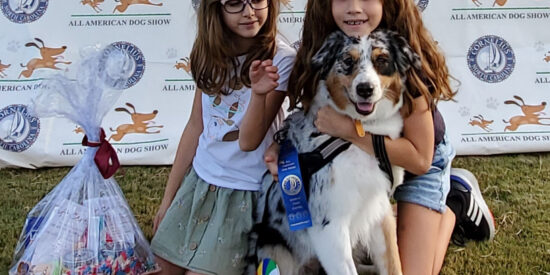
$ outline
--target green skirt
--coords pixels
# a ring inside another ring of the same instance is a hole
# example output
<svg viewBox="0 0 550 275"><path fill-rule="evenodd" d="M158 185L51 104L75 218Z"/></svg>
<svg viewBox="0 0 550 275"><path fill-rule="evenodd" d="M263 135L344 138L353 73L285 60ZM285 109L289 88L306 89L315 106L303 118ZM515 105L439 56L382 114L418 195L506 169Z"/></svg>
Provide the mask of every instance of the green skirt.
<svg viewBox="0 0 550 275"><path fill-rule="evenodd" d="M194 169L190 170L183 181L156 233L151 242L151 247L155 255L183 268L199 273L221 275L242 274L246 265L245 260L248 248L248 234L253 224L253 213L257 192L231 189L211 185L199 178Z"/></svg>

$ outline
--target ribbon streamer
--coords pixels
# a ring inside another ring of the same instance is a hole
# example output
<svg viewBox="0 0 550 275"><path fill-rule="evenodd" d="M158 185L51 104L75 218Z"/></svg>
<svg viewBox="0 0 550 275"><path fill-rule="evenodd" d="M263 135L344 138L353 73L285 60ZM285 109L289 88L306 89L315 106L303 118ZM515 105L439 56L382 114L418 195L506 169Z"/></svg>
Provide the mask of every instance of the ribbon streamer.
<svg viewBox="0 0 550 275"><path fill-rule="evenodd" d="M87 136L85 135L82 141L83 146L95 147L99 147L95 155L94 160L102 176L107 179L114 175L116 171L120 166L120 164L115 150L109 142L105 139L106 136L104 131L102 127L101 130L99 142L89 142Z"/></svg>

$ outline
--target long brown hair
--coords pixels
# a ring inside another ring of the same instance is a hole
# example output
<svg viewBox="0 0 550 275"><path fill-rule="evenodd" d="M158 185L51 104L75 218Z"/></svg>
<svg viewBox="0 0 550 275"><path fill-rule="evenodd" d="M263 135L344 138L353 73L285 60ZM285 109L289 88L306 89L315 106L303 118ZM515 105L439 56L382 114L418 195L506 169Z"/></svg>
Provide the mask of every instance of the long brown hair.
<svg viewBox="0 0 550 275"><path fill-rule="evenodd" d="M439 50L435 42L428 31L424 26L419 12L413 0L381 0L383 7L383 15L382 20L378 28L384 28L393 30L404 36L416 53L420 56L422 63L422 71L409 70L407 76L407 84L408 92L405 97L404 106L406 115L410 114L414 107L413 94L422 94L432 109L438 100L451 100L456 93L452 91L449 81L450 77L443 54ZM297 53L295 64L289 79L288 92L290 100L290 107L294 108L299 102L307 111L318 87L319 76L310 66L312 58L319 49L328 35L338 29L332 15L331 0L308 0L304 22L301 45Z"/></svg>
<svg viewBox="0 0 550 275"><path fill-rule="evenodd" d="M253 60L258 60L272 59L275 53L276 46L277 22L279 11L279 0L268 0L269 4L268 9L268 16L265 23L255 38L255 42L248 51L244 62L240 65L236 55L240 49L237 49L231 41L236 35L227 27L223 21L223 8L219 0L202 0L197 15L197 35L191 51L190 59L191 71L194 81L196 82L197 88L210 95L217 94L228 94L232 92L231 89L224 89L232 76L238 76L241 82L248 87L250 87L250 80L248 72L250 65Z"/></svg>

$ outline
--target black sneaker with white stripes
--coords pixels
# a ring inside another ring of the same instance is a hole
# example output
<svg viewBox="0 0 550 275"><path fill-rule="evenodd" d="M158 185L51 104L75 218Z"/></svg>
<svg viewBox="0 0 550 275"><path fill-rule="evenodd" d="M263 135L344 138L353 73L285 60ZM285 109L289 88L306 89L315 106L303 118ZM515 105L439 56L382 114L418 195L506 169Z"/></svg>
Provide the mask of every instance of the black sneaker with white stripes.
<svg viewBox="0 0 550 275"><path fill-rule="evenodd" d="M447 204L451 210L456 214L456 224L451 239L453 243L463 247L468 240L482 241L487 240L492 240L495 233L495 225L493 216L481 194L477 180L473 174L468 170L457 168L451 168L451 188L447 200Z"/></svg>

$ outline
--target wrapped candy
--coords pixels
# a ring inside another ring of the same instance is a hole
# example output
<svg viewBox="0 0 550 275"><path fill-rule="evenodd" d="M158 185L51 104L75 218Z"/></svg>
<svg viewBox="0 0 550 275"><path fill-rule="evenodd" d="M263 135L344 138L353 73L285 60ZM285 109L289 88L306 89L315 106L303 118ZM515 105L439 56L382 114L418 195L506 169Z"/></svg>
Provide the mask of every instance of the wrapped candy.
<svg viewBox="0 0 550 275"><path fill-rule="evenodd" d="M132 60L125 52L112 47L103 49L90 48L85 52L74 79L61 75L57 75L43 83L44 90L34 99L31 110L36 116L45 117L55 116L64 117L81 126L86 134L82 143L86 147L86 151L81 159L55 188L40 201L28 214L14 254L14 260L8 273L21 275L32 274L70 275L97 274L141 274L159 271L147 241L137 223L118 185L112 176L120 165L115 150L105 139L105 133L100 127L103 117L119 97L133 65Z"/></svg>

